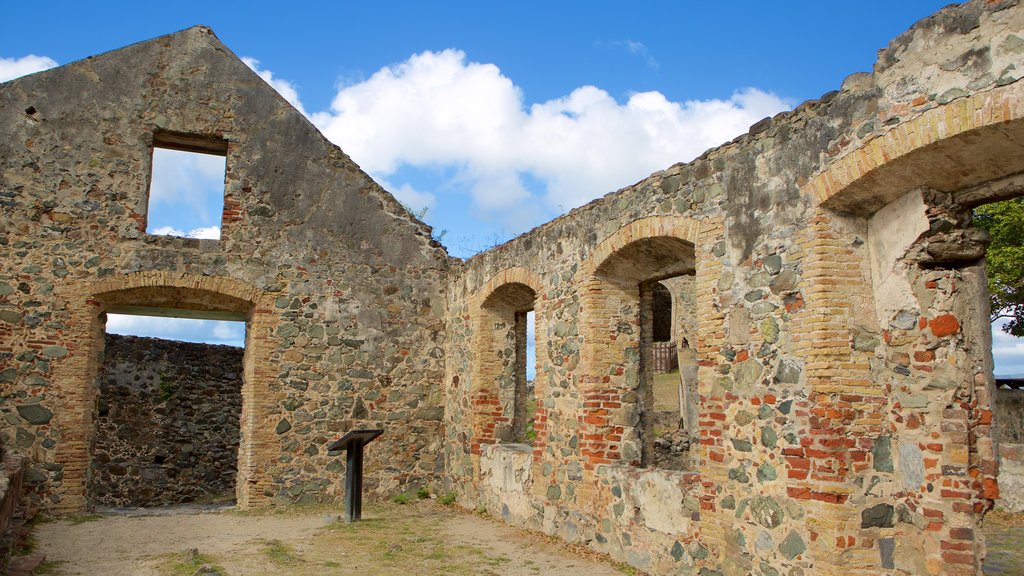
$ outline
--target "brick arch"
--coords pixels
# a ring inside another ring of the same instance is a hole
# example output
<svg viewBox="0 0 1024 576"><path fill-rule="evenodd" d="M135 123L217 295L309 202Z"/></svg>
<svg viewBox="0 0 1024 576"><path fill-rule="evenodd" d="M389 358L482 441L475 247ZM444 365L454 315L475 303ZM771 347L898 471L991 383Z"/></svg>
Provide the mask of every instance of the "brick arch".
<svg viewBox="0 0 1024 576"><path fill-rule="evenodd" d="M61 383L58 392L62 409L54 412L54 425L61 429L64 440L58 447L56 463L63 466L63 482L60 489L58 511L65 513L82 511L87 505L87 478L92 456L91 447L94 432L94 411L98 392L97 379L102 362L105 330L103 315L112 305L123 304L146 305L153 302L162 307L174 307L175 302L194 304L196 295L206 295L206 301L196 310L241 312L247 320L246 343L243 364L243 405L240 420L241 437L239 446L236 497L240 507L265 504L268 499L261 489L270 482L265 478L263 456L276 441L257 400L270 394L270 385L276 373L268 358L276 320L268 293L247 283L231 278L157 271L117 275L61 289L71 316L66 336L70 351L66 361L56 366L55 382ZM188 294L183 300L171 296L175 292Z"/></svg>
<svg viewBox="0 0 1024 576"><path fill-rule="evenodd" d="M510 335L514 341L515 315L525 306L521 301L531 292L533 297L532 307L537 327L535 344L538 351L544 350L544 315L541 276L520 266L502 270L491 277L474 293L470 300L474 331L473 342L474 359L472 387L473 438L471 448L473 455L478 457L482 445L501 442L501 427L511 427L517 410L522 418L522 405L507 397L507 391L503 391L500 382L504 379L523 377L512 372L516 367L505 362L498 348L507 345ZM543 444L543 424L546 420L543 406L534 399L537 406L534 429L537 434L534 449L538 451ZM501 297L503 291L515 292L517 302L504 304L494 299ZM535 397L541 397L540 358L538 353Z"/></svg>
<svg viewBox="0 0 1024 576"><path fill-rule="evenodd" d="M672 237L682 239L696 246L701 229L701 222L693 219L677 216L655 216L632 221L618 229L597 245L582 265L581 272L584 278L593 274L604 261L624 247L638 240L659 237Z"/></svg>
<svg viewBox="0 0 1024 576"><path fill-rule="evenodd" d="M155 288L181 288L223 295L256 305L263 293L260 289L252 285L233 278L176 273L164 271L153 271L151 272L139 272L109 277L89 283L87 290L93 298L100 298L108 294L136 289Z"/></svg>
<svg viewBox="0 0 1024 576"><path fill-rule="evenodd" d="M891 127L830 162L817 174L800 187L802 191L827 208L867 215L916 187L924 186L948 192L953 192L1024 170L1024 156L1019 151L1024 145L1024 83L1017 83L964 97L936 106Z"/></svg>

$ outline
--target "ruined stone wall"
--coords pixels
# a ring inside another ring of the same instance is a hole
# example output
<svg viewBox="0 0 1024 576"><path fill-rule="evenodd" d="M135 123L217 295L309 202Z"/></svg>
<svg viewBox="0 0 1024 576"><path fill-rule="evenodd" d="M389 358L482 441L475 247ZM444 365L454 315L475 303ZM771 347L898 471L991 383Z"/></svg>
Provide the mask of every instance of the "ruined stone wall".
<svg viewBox="0 0 1024 576"><path fill-rule="evenodd" d="M1024 98L1018 63L1024 40L1024 10L1012 2L971 2L924 20L883 50L873 73L850 76L840 90L753 126L748 134L685 165L676 165L469 260L449 289L446 438L449 474L464 503L482 503L508 520L590 546L654 574L977 574L984 552L977 524L997 494L991 434L991 362L985 338L984 272L963 219L946 220L947 202L998 196L999 183L1024 169ZM700 449L693 472L639 468L639 292L630 282L657 278L654 267L646 277L607 279L601 266L648 251L672 258L668 237L693 246L696 298ZM486 418L494 383L479 380L482 350L474 347L478 303L493 290L528 273L537 277L538 434L529 453L489 435L474 424Z"/></svg>
<svg viewBox="0 0 1024 576"><path fill-rule="evenodd" d="M96 440L88 492L90 503L105 506L156 506L198 501L228 501L234 499L241 406L243 348L111 335L107 334L100 377Z"/></svg>
<svg viewBox="0 0 1024 576"><path fill-rule="evenodd" d="M202 314L229 314L247 321L246 359L243 375L237 497L242 506L328 501L340 496L341 455L327 454L326 445L351 428L384 427L386 434L367 451L367 492L379 496L430 481L440 471L445 280L451 263L426 226L415 219L226 48L207 28L197 27L0 85L0 366L0 437L30 459L27 478L33 498L50 511L78 511L85 505L86 475L91 464L99 363L103 350L103 312L125 307L179 308ZM145 234L153 139L183 138L188 141L226 143L225 205L220 240L200 240Z"/></svg>

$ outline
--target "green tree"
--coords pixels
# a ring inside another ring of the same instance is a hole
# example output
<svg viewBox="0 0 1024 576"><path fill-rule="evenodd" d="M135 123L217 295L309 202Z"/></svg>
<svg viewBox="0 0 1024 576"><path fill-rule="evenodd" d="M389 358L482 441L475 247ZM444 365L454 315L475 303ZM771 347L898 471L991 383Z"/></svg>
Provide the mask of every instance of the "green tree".
<svg viewBox="0 0 1024 576"><path fill-rule="evenodd" d="M1002 327L1005 332L1018 337L1024 337L1024 198L1017 198L978 207L974 211L975 225L989 232L993 239L987 250L986 261L991 302L991 321L1006 318L1010 320Z"/></svg>

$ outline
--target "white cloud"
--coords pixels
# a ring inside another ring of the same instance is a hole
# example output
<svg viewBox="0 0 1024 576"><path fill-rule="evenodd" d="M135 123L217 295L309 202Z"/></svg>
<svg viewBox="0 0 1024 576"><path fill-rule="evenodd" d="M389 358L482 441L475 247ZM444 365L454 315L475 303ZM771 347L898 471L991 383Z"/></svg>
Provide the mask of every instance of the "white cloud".
<svg viewBox="0 0 1024 576"><path fill-rule="evenodd" d="M150 190L149 213L150 226L147 233L204 238L219 238L219 224L223 207L224 186L226 159L222 156L155 148L153 154L152 180Z"/></svg>
<svg viewBox="0 0 1024 576"><path fill-rule="evenodd" d="M243 322L205 320L185 318L174 318L113 314L108 314L106 331L113 334L141 336L191 342L204 342L240 346L244 346L245 326Z"/></svg>
<svg viewBox="0 0 1024 576"><path fill-rule="evenodd" d="M272 87L288 102L301 113L308 116L300 100L296 87L290 82L279 78L275 78L272 72L267 70L263 70L259 68L259 60L249 57L241 57L242 61Z"/></svg>
<svg viewBox="0 0 1024 576"><path fill-rule="evenodd" d="M513 230L541 211L565 211L677 162L690 160L709 148L726 142L760 119L788 108L789 103L773 94L751 88L736 92L727 100L672 102L658 91L635 93L622 105L600 87L583 86L564 97L526 107L521 90L494 65L468 62L463 52L451 49L440 52L422 52L399 64L383 68L365 81L339 89L330 110L311 116L322 131L374 177L386 179L404 165L423 167L453 167L471 192L475 207L483 214L500 215ZM523 181L523 174L537 179L546 186L542 206L533 201Z"/></svg>
<svg viewBox="0 0 1024 576"><path fill-rule="evenodd" d="M205 227L188 230L181 230L172 226L160 226L147 232L152 235L163 235L197 239L220 239L220 226L215 226Z"/></svg>
<svg viewBox="0 0 1024 576"><path fill-rule="evenodd" d="M49 57L33 55L29 55L19 58L6 58L0 57L0 82L4 82L22 76L55 67L59 64Z"/></svg>
<svg viewBox="0 0 1024 576"><path fill-rule="evenodd" d="M992 350L995 366L995 374L1001 376L1009 376L1024 375L1024 339L1010 335L1002 331L1001 327L1007 320L1003 319L993 324L992 328L993 346Z"/></svg>

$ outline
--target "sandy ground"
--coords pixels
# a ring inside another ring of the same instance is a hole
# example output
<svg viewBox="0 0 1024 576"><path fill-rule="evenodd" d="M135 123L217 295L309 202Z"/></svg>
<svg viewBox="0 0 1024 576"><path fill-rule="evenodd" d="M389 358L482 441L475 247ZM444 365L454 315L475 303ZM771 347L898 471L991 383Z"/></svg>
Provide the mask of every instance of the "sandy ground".
<svg viewBox="0 0 1024 576"><path fill-rule="evenodd" d="M369 574L415 576L438 574L609 576L623 574L616 566L596 554L474 514L427 500L405 505L379 504L367 506L362 523L347 525L338 522L338 508L319 508L279 513L250 514L226 510L215 512L177 511L145 516L107 515L40 524L34 533L38 548L47 558L44 573L66 575L145 576L192 575L197 567L186 563L187 552L195 547L204 557L201 561L222 566L224 576Z"/></svg>

